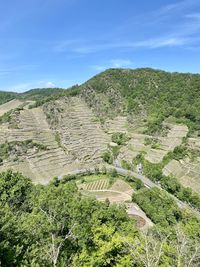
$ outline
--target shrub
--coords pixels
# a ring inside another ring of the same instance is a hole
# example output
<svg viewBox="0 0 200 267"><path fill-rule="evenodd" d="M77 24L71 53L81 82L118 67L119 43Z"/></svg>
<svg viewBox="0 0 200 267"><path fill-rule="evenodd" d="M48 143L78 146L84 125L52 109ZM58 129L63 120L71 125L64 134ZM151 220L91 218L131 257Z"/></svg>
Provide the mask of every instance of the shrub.
<svg viewBox="0 0 200 267"><path fill-rule="evenodd" d="M126 134L121 132L115 132L117 133L113 133L112 138L112 142L114 142L118 144L119 145L123 145L127 142L128 138Z"/></svg>
<svg viewBox="0 0 200 267"><path fill-rule="evenodd" d="M111 151L108 150L104 152L102 156L103 160L109 164L112 164L113 162L113 157Z"/></svg>

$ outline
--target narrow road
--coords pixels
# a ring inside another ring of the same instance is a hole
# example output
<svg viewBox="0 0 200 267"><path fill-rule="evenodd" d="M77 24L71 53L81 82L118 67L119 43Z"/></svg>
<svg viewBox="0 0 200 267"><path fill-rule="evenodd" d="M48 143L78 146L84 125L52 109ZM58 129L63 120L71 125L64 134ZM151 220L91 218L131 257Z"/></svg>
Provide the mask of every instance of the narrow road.
<svg viewBox="0 0 200 267"><path fill-rule="evenodd" d="M149 179L146 177L135 172L124 169L120 167L113 167L116 169L117 173L123 176L128 176L126 175L132 176L136 178L141 180L144 184L145 186L149 188L156 187L160 189L163 189L159 185L153 182ZM190 210L194 213L195 213L198 218L200 219L200 212L195 209L186 203L180 200L173 195L169 193L165 190L167 194L175 200L177 204L180 208L185 208Z"/></svg>
<svg viewBox="0 0 200 267"><path fill-rule="evenodd" d="M141 180L143 182L145 186L149 188L156 187L160 188L161 190L161 187L150 180L144 176L135 172L124 169L120 167L115 167L114 165L114 167L118 174L122 175L123 176L128 176L126 175L132 176L136 178Z"/></svg>
<svg viewBox="0 0 200 267"><path fill-rule="evenodd" d="M163 189L159 185L151 181L151 180L144 176L135 172L124 169L120 167L112 166L117 172L119 175L124 176L131 176L141 180L147 188L151 188L156 187L160 189ZM185 208L191 210L200 220L200 212L195 209L186 203L180 200L171 194L166 191L168 195L174 199L179 207L181 208ZM78 169L71 172L68 174L72 174L75 175L87 173L87 171L94 173L95 171L94 167L89 169ZM60 175L58 178L59 180L63 178Z"/></svg>

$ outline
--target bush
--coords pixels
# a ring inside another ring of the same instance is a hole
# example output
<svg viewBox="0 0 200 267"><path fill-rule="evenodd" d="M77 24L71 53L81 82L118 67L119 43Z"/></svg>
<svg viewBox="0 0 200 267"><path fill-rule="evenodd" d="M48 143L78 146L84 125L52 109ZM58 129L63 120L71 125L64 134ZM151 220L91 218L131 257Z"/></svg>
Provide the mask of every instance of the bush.
<svg viewBox="0 0 200 267"><path fill-rule="evenodd" d="M107 174L107 170L105 166L102 167L100 172L103 174Z"/></svg>
<svg viewBox="0 0 200 267"><path fill-rule="evenodd" d="M122 160L121 163L122 168L129 170L132 170L132 164L126 161L127 160Z"/></svg>
<svg viewBox="0 0 200 267"><path fill-rule="evenodd" d="M112 138L112 142L117 143L119 145L123 145L127 142L128 138L126 134L125 133L117 132L115 133L113 133Z"/></svg>
<svg viewBox="0 0 200 267"><path fill-rule="evenodd" d="M140 179L134 178L136 186L136 190L138 190L144 187L144 184Z"/></svg>
<svg viewBox="0 0 200 267"><path fill-rule="evenodd" d="M117 171L115 170L117 169L112 168L114 169L110 169L109 173L111 177L117 177L118 175Z"/></svg>
<svg viewBox="0 0 200 267"><path fill-rule="evenodd" d="M76 179L77 177L78 176L71 174L67 174L69 175L64 175L62 179L61 180L62 183L65 183Z"/></svg>
<svg viewBox="0 0 200 267"><path fill-rule="evenodd" d="M112 153L108 150L104 152L102 156L103 160L109 164L112 164L113 162L113 158Z"/></svg>

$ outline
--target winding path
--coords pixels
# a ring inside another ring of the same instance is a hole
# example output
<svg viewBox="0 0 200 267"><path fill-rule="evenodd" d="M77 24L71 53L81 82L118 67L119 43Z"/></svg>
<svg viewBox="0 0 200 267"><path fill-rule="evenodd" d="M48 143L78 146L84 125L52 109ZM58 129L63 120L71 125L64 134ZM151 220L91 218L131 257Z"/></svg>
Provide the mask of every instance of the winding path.
<svg viewBox="0 0 200 267"><path fill-rule="evenodd" d="M161 186L151 181L151 180L144 176L135 172L124 169L120 167L112 166L111 168L116 170L119 175L124 176L131 176L141 180L147 188L151 188L156 187L162 190ZM188 204L180 200L171 194L166 191L166 193L176 201L177 205L181 208L185 208L191 210L200 220L200 212L195 209ZM94 173L96 169L92 168L88 168L90 169L78 169L71 172L68 174L72 174L75 175L87 173L89 171ZM58 179L62 179L61 175L60 177L59 175Z"/></svg>

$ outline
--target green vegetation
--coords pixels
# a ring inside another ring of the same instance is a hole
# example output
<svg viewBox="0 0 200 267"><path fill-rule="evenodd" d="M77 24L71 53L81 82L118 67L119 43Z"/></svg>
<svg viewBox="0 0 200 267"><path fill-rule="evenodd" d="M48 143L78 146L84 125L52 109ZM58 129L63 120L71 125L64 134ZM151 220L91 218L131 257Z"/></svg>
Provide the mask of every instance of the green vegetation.
<svg viewBox="0 0 200 267"><path fill-rule="evenodd" d="M9 92L0 91L0 105L1 105L16 98L18 95L17 93Z"/></svg>
<svg viewBox="0 0 200 267"><path fill-rule="evenodd" d="M121 163L122 168L129 170L133 170L133 165L125 160L122 160Z"/></svg>
<svg viewBox="0 0 200 267"><path fill-rule="evenodd" d="M75 96L78 94L79 94L79 87L76 85L68 89L53 88L43 89L35 89L27 92L23 94L22 98L28 99L35 100L35 103L29 106L30 109L33 108L40 106L48 102L57 100L58 99L62 97Z"/></svg>
<svg viewBox="0 0 200 267"><path fill-rule="evenodd" d="M113 162L113 156L111 151L107 150L103 153L102 157L105 162L109 164L112 164Z"/></svg>
<svg viewBox="0 0 200 267"><path fill-rule="evenodd" d="M52 101L64 96L74 96L78 94L79 93L79 89L77 85L73 86L68 89L56 88L42 88L32 89L24 93L20 93L6 92L0 91L0 105L14 99L29 100L37 101L34 104L29 106L29 108L32 108L40 106L47 102Z"/></svg>
<svg viewBox="0 0 200 267"><path fill-rule="evenodd" d="M105 151L104 152L102 156L103 159L106 163L111 164L113 163L114 159L116 159L119 154L120 148L124 145L125 145L128 140L127 134L119 132L115 132L114 134L113 132L111 139L115 144L115 146L111 145L109 145L107 150Z"/></svg>
<svg viewBox="0 0 200 267"><path fill-rule="evenodd" d="M160 144L159 144L157 139L155 138L146 137L144 141L144 144L147 145L151 145L151 148L156 149L158 149L160 146Z"/></svg>
<svg viewBox="0 0 200 267"><path fill-rule="evenodd" d="M121 132L116 132L112 134L112 142L113 142L119 145L124 145L128 140L128 138L126 134Z"/></svg>
<svg viewBox="0 0 200 267"><path fill-rule="evenodd" d="M10 122L11 118L12 110L10 111L5 113L1 116L0 117L0 124Z"/></svg>
<svg viewBox="0 0 200 267"><path fill-rule="evenodd" d="M55 135L55 139L59 147L63 146L62 145L61 142L61 138L59 132L56 132Z"/></svg>
<svg viewBox="0 0 200 267"><path fill-rule="evenodd" d="M160 164L155 164L151 163L144 159L144 156L141 154L137 156L134 160L135 165L136 164L140 162L141 162L143 166L143 171L144 175L150 179L155 182L159 182L163 188L181 200L191 204L193 206L199 210L200 210L200 199L199 195L193 192L192 189L182 186L175 176L167 176L163 175L162 170L165 165L172 159L181 159L185 153L185 150L181 148L183 147L178 147L173 151L175 152L169 152L167 156L166 156Z"/></svg>
<svg viewBox="0 0 200 267"><path fill-rule="evenodd" d="M21 155L22 156L30 149L36 148L38 151L43 150L47 150L47 148L45 145L37 143L32 140L27 140L25 141L17 141L7 142L3 144L0 144L0 159L1 163L11 155L13 155L16 157Z"/></svg>
<svg viewBox="0 0 200 267"><path fill-rule="evenodd" d="M0 117L0 124L4 123L8 123L9 121L9 124L12 120L12 114L16 113L17 112L18 112L23 109L23 104L22 106L15 109L11 109L11 110L5 113L1 116Z"/></svg>
<svg viewBox="0 0 200 267"><path fill-rule="evenodd" d="M126 176L125 178L124 176L124 180L129 183L132 187L133 189L138 190L142 188L144 188L144 183L139 179L135 177L130 176Z"/></svg>
<svg viewBox="0 0 200 267"><path fill-rule="evenodd" d="M106 94L108 98L111 97L107 93L110 88L114 88L116 93L121 95L123 102L124 112L128 112L130 114L138 114L144 110L148 113L146 117L148 127L147 132L150 134L161 130L161 124L165 118L172 116L176 119L177 122L181 122L187 124L192 131L200 131L200 112L199 108L200 94L199 86L200 82L200 74L195 74L171 73L147 68L145 69L126 70L122 69L110 69L96 76L83 85L86 87L91 88L98 94ZM113 108L113 101L109 108ZM120 104L117 102L116 106Z"/></svg>
<svg viewBox="0 0 200 267"><path fill-rule="evenodd" d="M177 122L187 124L191 131L200 131L200 115L199 106L200 92L199 88L200 80L200 75L196 74L171 73L147 68L142 69L129 70L119 69L109 69L96 76L81 86L76 85L66 90L58 88L37 89L31 90L22 94L17 94L4 92L0 92L1 104L14 98L35 100L36 102L32 107L39 106L47 102L58 99L59 97L68 96L80 95L84 97L87 103L97 109L100 114L108 115L110 111L115 116L121 113L137 115L141 113L144 114L142 121L146 121L147 127L147 133L151 134L162 130L161 124L165 118L174 117Z"/></svg>
<svg viewBox="0 0 200 267"><path fill-rule="evenodd" d="M159 224L165 227L169 225L173 225L177 223L181 218L181 212L178 207L174 200L170 197L163 191L157 188L153 188L151 189L143 188L145 189L141 189L138 193L134 194L133 195L133 201L137 203L145 212L152 220L154 223Z"/></svg>
<svg viewBox="0 0 200 267"><path fill-rule="evenodd" d="M149 262L157 264L155 266L188 266L190 261L192 267L197 267L199 263L200 225L197 219L186 213L181 213L172 200L167 198L163 192L157 192L156 190L142 189L136 196L137 201L154 221L156 225L147 232L143 233L138 230L133 222L126 213L123 207L112 205L107 201L103 203L97 201L93 198L83 197L78 191L74 182L57 183L53 182L46 186L35 186L29 180L18 173L8 172L0 173L0 262L2 267L12 266L16 267L21 266L55 266L106 267L114 266L127 267L131 266L140 267L151 266ZM146 255L147 250L149 254L148 259Z"/></svg>

